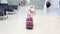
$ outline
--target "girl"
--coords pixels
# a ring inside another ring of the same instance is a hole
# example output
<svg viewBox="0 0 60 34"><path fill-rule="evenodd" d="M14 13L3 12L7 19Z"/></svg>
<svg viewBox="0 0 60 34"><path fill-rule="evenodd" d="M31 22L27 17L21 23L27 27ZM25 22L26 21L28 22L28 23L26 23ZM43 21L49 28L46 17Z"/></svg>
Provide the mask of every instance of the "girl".
<svg viewBox="0 0 60 34"><path fill-rule="evenodd" d="M28 10L28 12L27 16L31 16L32 17L36 14L35 11L35 7L34 6L30 6Z"/></svg>

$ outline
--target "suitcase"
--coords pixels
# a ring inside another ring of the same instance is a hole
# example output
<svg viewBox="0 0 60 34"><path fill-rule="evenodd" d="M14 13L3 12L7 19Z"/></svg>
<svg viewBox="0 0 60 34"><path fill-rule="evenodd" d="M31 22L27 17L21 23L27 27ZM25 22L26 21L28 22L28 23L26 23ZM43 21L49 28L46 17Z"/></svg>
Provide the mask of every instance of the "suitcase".
<svg viewBox="0 0 60 34"><path fill-rule="evenodd" d="M26 17L26 28L29 29L33 29L33 18L32 17L28 17L27 19Z"/></svg>

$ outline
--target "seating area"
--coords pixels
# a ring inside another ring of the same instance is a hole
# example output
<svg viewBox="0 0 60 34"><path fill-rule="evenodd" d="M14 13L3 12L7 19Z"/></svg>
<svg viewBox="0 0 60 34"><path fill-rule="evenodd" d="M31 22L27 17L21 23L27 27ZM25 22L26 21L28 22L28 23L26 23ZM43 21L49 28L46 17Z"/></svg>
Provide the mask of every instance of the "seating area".
<svg viewBox="0 0 60 34"><path fill-rule="evenodd" d="M11 5L0 3L0 15L1 19L3 15L3 17L8 15L7 12L11 13L15 11L13 10L18 10L18 5Z"/></svg>

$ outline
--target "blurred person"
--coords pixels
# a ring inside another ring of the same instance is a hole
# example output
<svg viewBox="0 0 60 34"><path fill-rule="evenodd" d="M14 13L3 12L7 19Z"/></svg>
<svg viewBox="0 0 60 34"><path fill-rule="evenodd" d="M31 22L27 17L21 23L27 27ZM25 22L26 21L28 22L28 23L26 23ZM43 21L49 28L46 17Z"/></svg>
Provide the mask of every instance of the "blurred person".
<svg viewBox="0 0 60 34"><path fill-rule="evenodd" d="M51 0L49 0L46 2L46 6L48 10L51 6Z"/></svg>
<svg viewBox="0 0 60 34"><path fill-rule="evenodd" d="M31 16L32 17L36 14L35 9L35 7L31 5L31 7L30 5L27 13L27 16Z"/></svg>

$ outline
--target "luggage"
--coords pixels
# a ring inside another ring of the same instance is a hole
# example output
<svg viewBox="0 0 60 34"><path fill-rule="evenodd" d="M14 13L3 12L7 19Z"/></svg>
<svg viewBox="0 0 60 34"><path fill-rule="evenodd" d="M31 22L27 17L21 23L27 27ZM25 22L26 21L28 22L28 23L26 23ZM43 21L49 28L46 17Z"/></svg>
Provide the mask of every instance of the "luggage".
<svg viewBox="0 0 60 34"><path fill-rule="evenodd" d="M33 18L32 17L28 17L27 19L26 17L26 28L29 29L33 29Z"/></svg>

